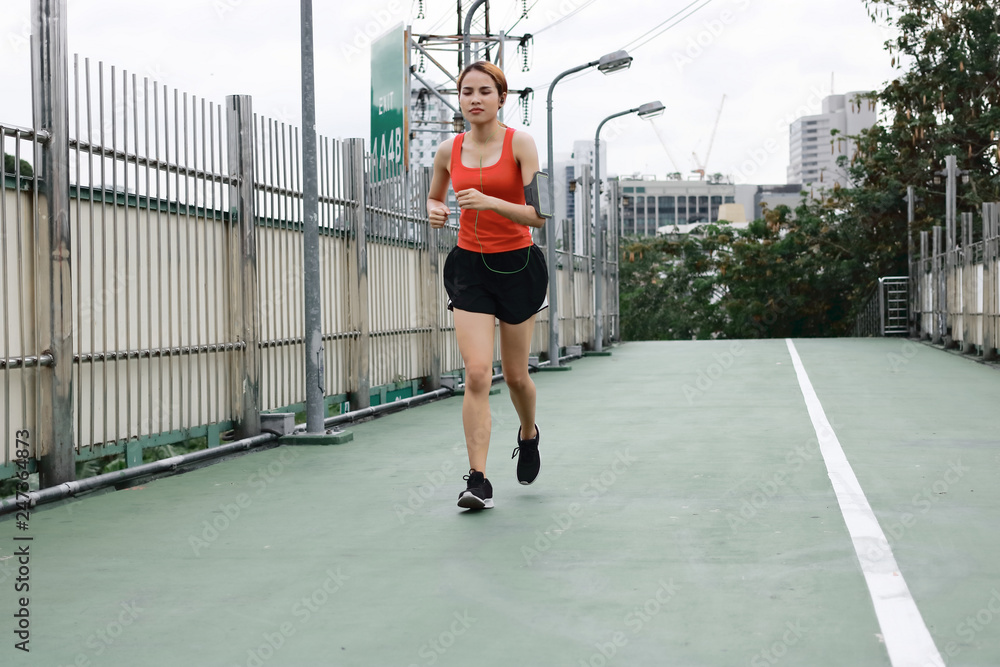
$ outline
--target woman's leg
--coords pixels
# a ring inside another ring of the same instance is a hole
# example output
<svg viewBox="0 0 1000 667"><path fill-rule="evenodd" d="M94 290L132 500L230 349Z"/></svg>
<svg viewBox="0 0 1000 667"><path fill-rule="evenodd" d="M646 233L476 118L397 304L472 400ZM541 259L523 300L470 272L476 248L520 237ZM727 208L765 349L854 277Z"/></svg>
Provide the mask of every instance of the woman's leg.
<svg viewBox="0 0 1000 667"><path fill-rule="evenodd" d="M489 405L489 394L492 382L493 369L492 365L494 345L495 315L454 309L453 313L458 345L466 370L465 392L463 402L463 422L471 470L485 472L485 468L491 433L491 417Z"/></svg>
<svg viewBox="0 0 1000 667"><path fill-rule="evenodd" d="M528 440L535 437L535 419L536 397L535 385L529 375L528 361L535 318L533 314L527 321L514 325L501 322L500 326L501 356L503 374L510 393L511 400L519 417L521 428L521 440Z"/></svg>

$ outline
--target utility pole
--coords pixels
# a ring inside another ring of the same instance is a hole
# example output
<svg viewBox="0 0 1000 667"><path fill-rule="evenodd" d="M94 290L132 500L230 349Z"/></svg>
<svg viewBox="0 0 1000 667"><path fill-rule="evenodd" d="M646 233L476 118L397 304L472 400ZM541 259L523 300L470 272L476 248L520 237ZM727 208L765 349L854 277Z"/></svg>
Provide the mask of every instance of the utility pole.
<svg viewBox="0 0 1000 667"><path fill-rule="evenodd" d="M318 211L318 150L315 123L315 92L312 0L301 0L300 7L302 114L303 186L303 254L305 337L306 417L306 431L311 434L324 433L325 406L324 401L324 363L322 339Z"/></svg>
<svg viewBox="0 0 1000 667"><path fill-rule="evenodd" d="M410 126L412 140L414 132L440 132L443 140L449 132L459 133L468 129L459 109L457 81L462 69L475 60L476 53L482 51L485 59L491 61L507 74L509 65L518 63L515 59L507 59L506 43L517 42L517 50L523 57L521 71L528 72L528 52L533 40L532 35L515 36L504 33L490 34L490 6L488 0L476 0L463 16L462 0L456 0L456 33L451 35L420 34L408 29L411 58L410 77L417 80L428 92L428 96L434 96L452 111L451 122L435 119L425 119L417 116L423 111L411 108ZM529 88L508 90L508 105L515 96L521 106L524 124L530 124L529 106L533 91ZM434 84L426 70L432 70L436 76L443 76L444 83ZM473 22L484 25L484 34L476 34L473 29ZM454 53L455 68L446 66ZM502 107L500 117L502 123L504 110Z"/></svg>

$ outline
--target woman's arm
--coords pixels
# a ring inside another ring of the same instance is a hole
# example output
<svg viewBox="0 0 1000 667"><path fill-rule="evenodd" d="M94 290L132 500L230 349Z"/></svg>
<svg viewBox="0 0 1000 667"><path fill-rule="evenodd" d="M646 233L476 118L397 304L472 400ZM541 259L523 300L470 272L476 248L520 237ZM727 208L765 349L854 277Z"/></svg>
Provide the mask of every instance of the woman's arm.
<svg viewBox="0 0 1000 667"><path fill-rule="evenodd" d="M434 160L432 178L426 205L431 228L442 228L446 223L451 211L445 202L450 179L450 163L453 140L449 139L444 141L439 145Z"/></svg>
<svg viewBox="0 0 1000 667"><path fill-rule="evenodd" d="M516 223L530 227L542 228L546 220L538 215L533 206L522 204L516 204L484 194L473 188L456 193L458 202L462 209L491 210ZM532 137L523 131L516 131L513 137L512 146L515 159L520 167L524 186L530 184L539 166L537 151Z"/></svg>

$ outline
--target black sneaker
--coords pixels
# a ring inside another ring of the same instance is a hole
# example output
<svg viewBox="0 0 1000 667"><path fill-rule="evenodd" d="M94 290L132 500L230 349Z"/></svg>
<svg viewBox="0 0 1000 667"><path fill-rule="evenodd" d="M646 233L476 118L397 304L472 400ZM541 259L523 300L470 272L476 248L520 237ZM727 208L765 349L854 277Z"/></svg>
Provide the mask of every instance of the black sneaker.
<svg viewBox="0 0 1000 667"><path fill-rule="evenodd" d="M533 483L537 477L540 467L540 459L538 451L540 432L536 424L536 435L533 439L527 440L522 440L520 426L518 431L517 440L518 446L513 450L512 459L519 455L517 466L517 478L521 485L527 485Z"/></svg>
<svg viewBox="0 0 1000 667"><path fill-rule="evenodd" d="M460 493L457 506L468 509L486 509L494 507L492 486L488 479L485 478L484 473L470 469L469 474L462 478L467 481L467 489Z"/></svg>

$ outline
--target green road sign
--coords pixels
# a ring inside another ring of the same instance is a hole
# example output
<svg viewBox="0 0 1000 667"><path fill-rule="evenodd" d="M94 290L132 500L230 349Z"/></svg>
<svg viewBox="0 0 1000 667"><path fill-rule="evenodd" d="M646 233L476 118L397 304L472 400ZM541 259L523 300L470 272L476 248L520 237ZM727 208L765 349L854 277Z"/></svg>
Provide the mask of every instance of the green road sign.
<svg viewBox="0 0 1000 667"><path fill-rule="evenodd" d="M374 178L379 181L384 177L403 173L408 165L408 66L409 52L406 32L401 24L372 42L371 49L371 116L370 139L371 153L376 159Z"/></svg>

